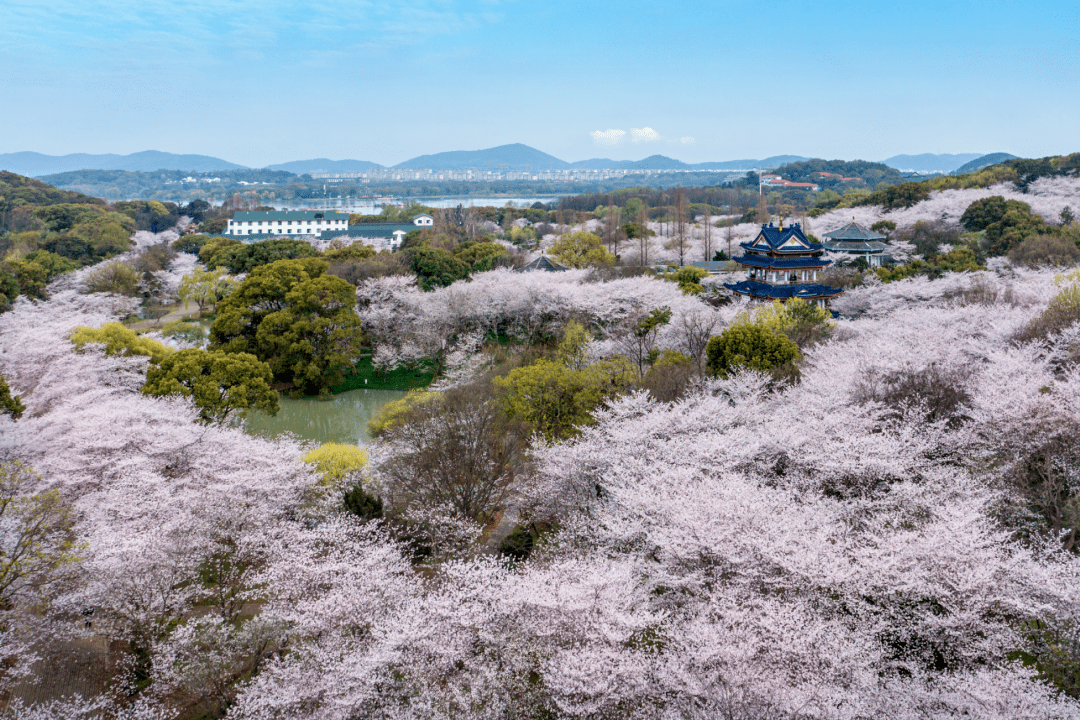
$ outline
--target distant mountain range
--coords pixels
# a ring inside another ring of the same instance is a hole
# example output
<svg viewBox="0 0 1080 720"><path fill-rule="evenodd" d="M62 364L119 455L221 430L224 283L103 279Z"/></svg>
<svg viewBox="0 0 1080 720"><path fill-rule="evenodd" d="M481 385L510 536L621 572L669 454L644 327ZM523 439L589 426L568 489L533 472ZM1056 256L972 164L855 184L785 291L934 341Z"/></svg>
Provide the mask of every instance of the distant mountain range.
<svg viewBox="0 0 1080 720"><path fill-rule="evenodd" d="M1012 159L1017 159L1017 156L1001 152L1003 153L994 153L982 156L968 162L952 171L952 174L958 175L966 173L975 172L991 165L997 164Z"/></svg>
<svg viewBox="0 0 1080 720"><path fill-rule="evenodd" d="M0 169L31 177L85 169L137 171L147 172L162 169L196 172L211 172L225 170L248 169L244 166L209 156L190 154L184 155L150 150L127 155L107 154L72 154L61 156L52 156L34 152L21 152L0 154Z"/></svg>
<svg viewBox="0 0 1080 720"><path fill-rule="evenodd" d="M517 143L480 150L445 152L419 156L393 166L402 169L432 168L438 170L471 169L497 171L536 171L552 169L627 169L713 171L747 170L753 168L774 168L786 163L804 161L809 158L793 155L783 155L764 158L688 164L662 155L655 155L636 161L597 158L570 163L523 144ZM101 155L83 154L52 156L34 152L0 153L0 169L34 177L86 169L135 171L176 170L191 172L211 172L249 169L244 166L213 157L201 155L182 155L157 151L145 151L127 155L105 154ZM945 154L897 155L881 162L899 170L951 172L963 170L973 163L985 163L981 167L1013 157L1005 153L987 154ZM363 171L385 167L366 160L333 160L321 158L270 165L267 169L302 174L320 171L331 172Z"/></svg>
<svg viewBox="0 0 1080 720"><path fill-rule="evenodd" d="M384 167L374 162L359 160L332 160L321 158L319 159L294 161L267 166L266 169L290 172L298 175L317 171L334 172L353 172Z"/></svg>
<svg viewBox="0 0 1080 720"><path fill-rule="evenodd" d="M880 162L895 169L923 172L939 172L948 173L960 167L966 163L983 155L979 153L945 154L937 154L926 153L917 155L896 155Z"/></svg>

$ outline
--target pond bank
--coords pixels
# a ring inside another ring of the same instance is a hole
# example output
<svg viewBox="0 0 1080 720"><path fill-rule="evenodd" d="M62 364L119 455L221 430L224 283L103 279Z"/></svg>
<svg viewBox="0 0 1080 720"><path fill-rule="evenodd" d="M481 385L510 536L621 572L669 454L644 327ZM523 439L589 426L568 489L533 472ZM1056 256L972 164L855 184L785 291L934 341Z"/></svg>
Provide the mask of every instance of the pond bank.
<svg viewBox="0 0 1080 720"><path fill-rule="evenodd" d="M290 398L283 395L280 400L280 410L275 417L256 411L251 411L243 427L248 434L272 437L289 431L301 439L350 444L370 441L367 425L383 405L406 396L406 391L375 389L358 389L336 394L327 399L315 397Z"/></svg>

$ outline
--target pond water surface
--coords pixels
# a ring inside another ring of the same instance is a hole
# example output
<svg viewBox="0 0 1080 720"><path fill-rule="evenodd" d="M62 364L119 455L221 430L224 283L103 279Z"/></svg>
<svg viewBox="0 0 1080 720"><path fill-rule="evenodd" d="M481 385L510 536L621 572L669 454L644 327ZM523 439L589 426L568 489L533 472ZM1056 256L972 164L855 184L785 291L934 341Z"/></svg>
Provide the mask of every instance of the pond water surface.
<svg viewBox="0 0 1080 720"><path fill-rule="evenodd" d="M302 439L353 444L370 440L367 424L385 403L405 397L406 391L359 389L332 396L328 399L309 397L294 399L282 396L280 400L280 412L274 417L255 411L250 412L245 424L245 431L252 435L275 436L285 432L291 432Z"/></svg>

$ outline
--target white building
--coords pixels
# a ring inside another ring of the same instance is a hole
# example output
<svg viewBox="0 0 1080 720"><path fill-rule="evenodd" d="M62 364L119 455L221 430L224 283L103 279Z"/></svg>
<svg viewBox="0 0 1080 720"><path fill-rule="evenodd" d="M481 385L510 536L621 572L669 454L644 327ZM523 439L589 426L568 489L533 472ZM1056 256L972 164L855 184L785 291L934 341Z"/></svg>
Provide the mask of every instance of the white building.
<svg viewBox="0 0 1080 720"><path fill-rule="evenodd" d="M422 227L429 227L433 226L433 217L426 214L418 214L412 218L414 225Z"/></svg>
<svg viewBox="0 0 1080 720"><path fill-rule="evenodd" d="M343 232L348 230L349 214L333 211L244 211L235 213L233 219L229 220L224 234L229 236L262 235L317 236L325 232Z"/></svg>

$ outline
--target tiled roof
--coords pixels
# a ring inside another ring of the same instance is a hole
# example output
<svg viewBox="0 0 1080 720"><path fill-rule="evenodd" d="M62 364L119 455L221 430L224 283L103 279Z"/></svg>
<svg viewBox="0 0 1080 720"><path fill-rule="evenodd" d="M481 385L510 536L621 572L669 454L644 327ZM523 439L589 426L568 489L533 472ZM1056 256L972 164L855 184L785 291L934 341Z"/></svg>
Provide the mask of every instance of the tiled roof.
<svg viewBox="0 0 1080 720"><path fill-rule="evenodd" d="M824 247L831 252L843 252L855 254L875 254L883 252L890 247L884 243L873 241L856 241L844 241L828 242L824 243Z"/></svg>
<svg viewBox="0 0 1080 720"><path fill-rule="evenodd" d="M238 222L247 221L312 220L320 219L331 220L343 220L348 221L350 215L334 211L239 211L235 213L233 219Z"/></svg>
<svg viewBox="0 0 1080 720"><path fill-rule="evenodd" d="M787 299L793 297L803 299L812 299L833 297L841 293L842 289L816 283L810 283L779 285L772 285L749 280L723 285L728 289L739 294L768 299Z"/></svg>
<svg viewBox="0 0 1080 720"><path fill-rule="evenodd" d="M838 241L843 240L859 240L863 241L872 240L885 240L886 236L874 232L863 227L853 221L837 230L826 233L824 233L823 237Z"/></svg>
<svg viewBox="0 0 1080 720"><path fill-rule="evenodd" d="M323 234L328 237L345 235L349 237L370 238L378 238L393 239L395 231L399 230L407 233L418 228L409 222L405 224L387 223L360 223L349 227L346 231L340 232L336 230L324 230Z"/></svg>
<svg viewBox="0 0 1080 720"><path fill-rule="evenodd" d="M734 259L738 264L761 268L813 268L824 267L832 263L831 261L809 256L782 258L760 255L745 255Z"/></svg>
<svg viewBox="0 0 1080 720"><path fill-rule="evenodd" d="M749 243L741 243L741 247L748 250L785 254L806 254L821 251L823 247L809 240L803 232L800 225L796 223L786 228L782 229L771 224L762 226L757 236ZM764 242L760 242L763 238Z"/></svg>

